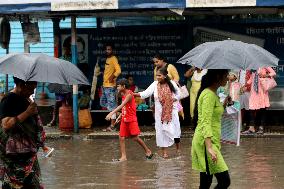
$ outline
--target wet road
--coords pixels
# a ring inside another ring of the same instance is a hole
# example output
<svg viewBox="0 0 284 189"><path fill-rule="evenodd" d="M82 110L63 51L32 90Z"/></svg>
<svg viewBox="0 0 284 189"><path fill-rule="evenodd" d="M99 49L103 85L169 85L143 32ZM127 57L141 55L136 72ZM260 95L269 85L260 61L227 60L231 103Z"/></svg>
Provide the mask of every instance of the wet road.
<svg viewBox="0 0 284 189"><path fill-rule="evenodd" d="M48 145L54 147L56 150L53 156L47 159L40 158L43 180L46 189L91 189L95 188L122 189L131 188L135 189L150 188L173 188L177 189L182 188L198 188L199 174L191 169L190 147L191 139L182 139L182 155L176 158L174 147L170 151L171 158L166 160L163 159L156 154L153 160L145 160L143 152L136 143L129 141L127 143L128 162L116 163L112 162L112 159L119 158L119 147L118 140L114 139L100 139L85 141L80 139L68 140L48 141ZM279 189L284 188L284 138L273 138L269 139L261 138L252 138L250 139L242 139L241 147L237 147L230 145L223 145L222 151L225 159L230 169L231 181L231 189ZM156 153L155 139L150 139L145 141ZM216 181L214 177L213 186Z"/></svg>

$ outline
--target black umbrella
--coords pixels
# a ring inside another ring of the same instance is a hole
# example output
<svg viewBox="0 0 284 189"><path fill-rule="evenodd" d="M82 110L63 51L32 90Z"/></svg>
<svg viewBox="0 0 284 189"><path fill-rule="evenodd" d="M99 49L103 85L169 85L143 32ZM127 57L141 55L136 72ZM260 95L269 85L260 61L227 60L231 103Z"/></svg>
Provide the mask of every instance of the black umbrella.
<svg viewBox="0 0 284 189"><path fill-rule="evenodd" d="M41 82L54 83L68 85L81 84L85 85L89 85L88 81L84 74L73 64L67 61L40 53L24 53L20 54L9 54L5 56L0 58L0 73L12 75L16 77L25 81L34 81Z"/></svg>
<svg viewBox="0 0 284 189"><path fill-rule="evenodd" d="M47 87L49 91L49 92L54 93L62 93L60 94L65 93L71 93L72 91L72 86L70 85L65 85L52 83L47 86Z"/></svg>
<svg viewBox="0 0 284 189"><path fill-rule="evenodd" d="M244 70L248 70L252 69L256 70L259 68L266 67L270 66L271 67L277 66L279 59L269 52L261 47L254 44L250 44L239 41L231 40L223 40L225 41L207 42L202 44L198 46L191 50L178 60L177 63L186 64L194 66L198 68L209 69L225 69Z"/></svg>

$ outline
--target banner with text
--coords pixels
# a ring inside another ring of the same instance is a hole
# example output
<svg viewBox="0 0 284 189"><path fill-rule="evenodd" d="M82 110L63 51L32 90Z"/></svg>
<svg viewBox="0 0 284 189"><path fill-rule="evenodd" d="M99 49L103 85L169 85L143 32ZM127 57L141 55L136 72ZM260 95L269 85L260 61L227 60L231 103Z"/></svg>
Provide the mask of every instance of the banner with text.
<svg viewBox="0 0 284 189"><path fill-rule="evenodd" d="M51 2L51 11L59 11L78 10L92 10L111 9L118 9L118 0L53 0L53 2Z"/></svg>
<svg viewBox="0 0 284 189"><path fill-rule="evenodd" d="M231 1L225 0L186 0L186 7L235 7L252 6L256 6L256 0L229 0Z"/></svg>

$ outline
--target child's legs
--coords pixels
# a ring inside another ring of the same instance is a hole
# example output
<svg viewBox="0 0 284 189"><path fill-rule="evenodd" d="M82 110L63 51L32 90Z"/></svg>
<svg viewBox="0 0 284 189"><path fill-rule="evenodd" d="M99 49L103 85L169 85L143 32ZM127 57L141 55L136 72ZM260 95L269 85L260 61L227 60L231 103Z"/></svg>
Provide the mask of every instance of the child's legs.
<svg viewBox="0 0 284 189"><path fill-rule="evenodd" d="M119 137L120 145L121 156L120 160L126 160L127 159L126 156L125 141L125 137L120 137L122 136Z"/></svg>
<svg viewBox="0 0 284 189"><path fill-rule="evenodd" d="M145 152L145 154L150 155L151 155L151 151L144 142L139 136L132 136L132 140L136 142L142 147L143 147L143 148Z"/></svg>
<svg viewBox="0 0 284 189"><path fill-rule="evenodd" d="M175 143L177 152L180 152L180 138L174 138Z"/></svg>
<svg viewBox="0 0 284 189"><path fill-rule="evenodd" d="M160 148L162 149L162 153L164 158L167 158L168 156L167 152L167 148L165 147Z"/></svg>

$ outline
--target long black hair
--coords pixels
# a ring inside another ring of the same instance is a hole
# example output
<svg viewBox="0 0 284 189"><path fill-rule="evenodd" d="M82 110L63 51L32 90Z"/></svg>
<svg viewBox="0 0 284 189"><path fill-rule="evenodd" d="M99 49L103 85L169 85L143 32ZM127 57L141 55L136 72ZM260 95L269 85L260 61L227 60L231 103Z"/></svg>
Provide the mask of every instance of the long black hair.
<svg viewBox="0 0 284 189"><path fill-rule="evenodd" d="M194 129L196 128L198 119L198 101L199 97L203 90L213 85L221 80L222 80L223 76L228 75L229 71L230 70L222 69L211 69L213 70L208 70L207 74L203 76L201 82L201 86L198 92L197 97L195 102L194 115L192 122L193 120Z"/></svg>
<svg viewBox="0 0 284 189"><path fill-rule="evenodd" d="M158 72L159 71L164 77L165 75L165 81L168 85L171 91L171 92L176 93L176 90L173 85L170 78L169 78L167 69L164 67L161 68L156 71Z"/></svg>

